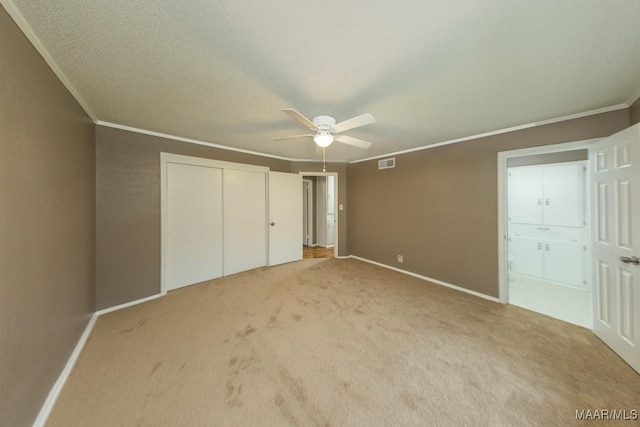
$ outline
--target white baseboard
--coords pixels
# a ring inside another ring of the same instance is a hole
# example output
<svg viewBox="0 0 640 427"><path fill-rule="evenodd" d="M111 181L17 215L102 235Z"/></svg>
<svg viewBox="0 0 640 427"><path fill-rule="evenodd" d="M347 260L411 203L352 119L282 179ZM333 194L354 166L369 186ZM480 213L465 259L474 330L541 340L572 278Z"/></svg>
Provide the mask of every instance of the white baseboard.
<svg viewBox="0 0 640 427"><path fill-rule="evenodd" d="M47 420L63 387L67 380L76 362L88 339L94 326L98 316L98 314L94 313L91 318L66 364L58 379L52 388L40 412L33 425L35 427L44 427Z"/></svg>
<svg viewBox="0 0 640 427"><path fill-rule="evenodd" d="M45 402L32 426L35 427L44 427L47 420L63 387L72 371L75 364L86 343L99 316L128 307L152 300L160 297L166 295L166 293L161 293L155 295L126 303L98 311L93 314L89 322L72 353L58 379L52 388Z"/></svg>
<svg viewBox="0 0 640 427"><path fill-rule="evenodd" d="M431 278L408 271L374 261L359 257L354 255L350 255L350 257L358 260L376 265L385 268L421 279L430 282L453 289L473 295L484 299L495 302L502 303L498 298L481 293L465 288L445 282L435 279Z"/></svg>
<svg viewBox="0 0 640 427"><path fill-rule="evenodd" d="M148 297L125 303L97 311L96 313L98 316L122 309L142 303L150 301L166 295L166 292L162 292Z"/></svg>

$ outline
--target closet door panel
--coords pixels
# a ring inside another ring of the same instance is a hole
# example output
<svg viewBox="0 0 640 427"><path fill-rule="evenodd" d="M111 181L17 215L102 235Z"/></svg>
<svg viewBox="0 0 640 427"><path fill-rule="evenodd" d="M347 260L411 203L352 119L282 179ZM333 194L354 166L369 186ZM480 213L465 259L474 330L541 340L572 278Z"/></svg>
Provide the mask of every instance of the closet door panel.
<svg viewBox="0 0 640 427"><path fill-rule="evenodd" d="M584 166L581 164L558 164L546 166L543 175L544 209L544 225L580 227L585 226L585 177Z"/></svg>
<svg viewBox="0 0 640 427"><path fill-rule="evenodd" d="M542 190L542 167L518 167L509 170L508 179L508 211L509 221L513 223L536 224L542 224L542 201L543 197Z"/></svg>
<svg viewBox="0 0 640 427"><path fill-rule="evenodd" d="M222 169L177 163L167 163L167 240L166 257L167 291L222 276L222 246Z"/></svg>
<svg viewBox="0 0 640 427"><path fill-rule="evenodd" d="M225 169L223 178L224 234L224 276L266 265L267 254L266 225L266 174L262 172L255 172L243 170Z"/></svg>

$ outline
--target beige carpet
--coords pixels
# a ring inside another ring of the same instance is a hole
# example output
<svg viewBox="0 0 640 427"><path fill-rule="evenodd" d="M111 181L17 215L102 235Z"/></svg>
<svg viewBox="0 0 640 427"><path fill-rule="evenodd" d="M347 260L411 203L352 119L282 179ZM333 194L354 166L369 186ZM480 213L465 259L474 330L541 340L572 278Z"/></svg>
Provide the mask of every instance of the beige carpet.
<svg viewBox="0 0 640 427"><path fill-rule="evenodd" d="M575 424L576 409L640 409L640 376L608 349L590 331L515 307L494 303L355 260L316 259L252 271L174 291L166 297L99 317L91 336L50 417L48 426L281 426L530 425L555 426Z"/></svg>

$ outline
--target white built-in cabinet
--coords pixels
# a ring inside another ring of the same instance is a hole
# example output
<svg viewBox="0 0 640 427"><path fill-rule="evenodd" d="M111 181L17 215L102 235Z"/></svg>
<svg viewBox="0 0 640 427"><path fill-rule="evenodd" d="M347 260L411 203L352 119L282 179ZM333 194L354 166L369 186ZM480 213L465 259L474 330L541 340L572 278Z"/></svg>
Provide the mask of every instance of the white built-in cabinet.
<svg viewBox="0 0 640 427"><path fill-rule="evenodd" d="M584 161L508 168L509 263L511 272L563 285L581 289L587 289L587 256L585 162Z"/></svg>

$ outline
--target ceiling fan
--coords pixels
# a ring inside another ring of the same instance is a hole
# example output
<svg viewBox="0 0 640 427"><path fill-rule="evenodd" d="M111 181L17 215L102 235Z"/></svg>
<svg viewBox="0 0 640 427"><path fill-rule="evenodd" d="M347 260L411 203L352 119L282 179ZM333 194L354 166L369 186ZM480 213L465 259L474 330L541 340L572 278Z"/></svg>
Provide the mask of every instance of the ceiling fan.
<svg viewBox="0 0 640 427"><path fill-rule="evenodd" d="M367 149L372 145L370 142L344 135L337 135L343 132L352 129L374 123L375 119L371 114L366 113L341 122L336 124L336 120L333 116L324 115L316 116L312 121L291 107L280 110L304 125L316 133L314 134L308 134L294 135L285 137L273 138L273 140L280 140L307 137L313 137L315 143L320 147L325 148L329 146L334 140L363 149Z"/></svg>

